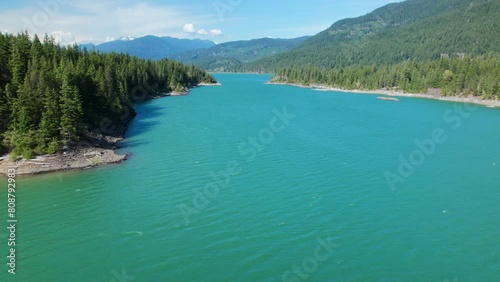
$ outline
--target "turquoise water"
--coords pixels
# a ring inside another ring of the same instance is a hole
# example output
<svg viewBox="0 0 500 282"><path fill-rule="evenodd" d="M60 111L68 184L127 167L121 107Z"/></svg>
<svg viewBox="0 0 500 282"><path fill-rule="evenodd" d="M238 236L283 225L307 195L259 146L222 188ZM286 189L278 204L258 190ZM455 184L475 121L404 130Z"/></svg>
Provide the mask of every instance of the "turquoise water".
<svg viewBox="0 0 500 282"><path fill-rule="evenodd" d="M0 273L0 281L437 281L500 281L500 111L432 100L403 98L399 102L379 101L376 95L357 95L264 84L270 76L222 74L215 76L224 86L196 88L187 96L154 100L137 106L138 116L131 125L121 152L134 154L126 163L88 170L18 178L17 268L15 276L7 273L7 265ZM0 219L6 227L6 178L0 178L5 187L0 192L2 210ZM2 254L6 264L8 252L6 228L0 228ZM410 162L398 173L399 165ZM426 145L422 150L416 140Z"/></svg>

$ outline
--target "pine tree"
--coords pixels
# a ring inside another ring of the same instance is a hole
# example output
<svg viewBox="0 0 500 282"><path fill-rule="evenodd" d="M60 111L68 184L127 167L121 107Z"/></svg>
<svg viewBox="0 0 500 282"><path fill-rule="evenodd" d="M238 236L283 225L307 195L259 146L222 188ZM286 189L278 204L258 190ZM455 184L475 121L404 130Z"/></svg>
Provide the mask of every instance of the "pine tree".
<svg viewBox="0 0 500 282"><path fill-rule="evenodd" d="M24 80L24 77L27 71L29 58L30 48L31 44L27 33L23 33L12 39L11 56L9 62L9 67L11 71L12 75L12 84L15 88L16 91L22 84Z"/></svg>
<svg viewBox="0 0 500 282"><path fill-rule="evenodd" d="M77 139L81 124L81 119L83 114L82 109L81 97L78 90L75 86L69 85L68 81L69 80L65 79L62 84L60 92L60 108L61 112L60 129L61 135L64 139L65 142L73 141Z"/></svg>
<svg viewBox="0 0 500 282"><path fill-rule="evenodd" d="M4 35L0 32L0 88L3 88L10 80L10 71L9 67L10 51L10 42L12 37Z"/></svg>
<svg viewBox="0 0 500 282"><path fill-rule="evenodd" d="M9 115L9 109L7 101L7 98L3 90L0 87L0 135L4 133L8 128L9 120L10 120Z"/></svg>
<svg viewBox="0 0 500 282"><path fill-rule="evenodd" d="M42 115L42 119L40 123L40 132L45 141L49 141L59 136L59 127L61 122L61 118L58 93L54 89L48 90L44 105L44 110Z"/></svg>

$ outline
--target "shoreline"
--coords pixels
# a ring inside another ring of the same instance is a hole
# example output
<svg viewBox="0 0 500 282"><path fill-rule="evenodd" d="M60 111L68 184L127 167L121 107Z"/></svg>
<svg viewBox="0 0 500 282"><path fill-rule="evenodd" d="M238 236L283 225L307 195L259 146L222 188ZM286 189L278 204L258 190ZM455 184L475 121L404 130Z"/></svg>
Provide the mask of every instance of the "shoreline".
<svg viewBox="0 0 500 282"><path fill-rule="evenodd" d="M165 97L180 96L184 96L189 95L191 89L200 87L205 86L221 86L223 85L219 82L215 83L206 83L202 82L204 83L200 83L195 86L193 86L185 91L181 92L176 92L174 91L166 93L163 93L157 96L153 97L153 99L157 99Z"/></svg>
<svg viewBox="0 0 500 282"><path fill-rule="evenodd" d="M255 71L251 72L235 72L227 71L229 72L213 71L209 71L210 74L244 74L261 75L269 75L273 76L274 74L275 73L259 72Z"/></svg>
<svg viewBox="0 0 500 282"><path fill-rule="evenodd" d="M205 86L221 86L223 85L219 82L213 83L207 83L204 82L197 84L198 85L194 87L197 88L195 87Z"/></svg>
<svg viewBox="0 0 500 282"><path fill-rule="evenodd" d="M432 95L434 94L416 93L407 93L403 91L389 90L384 89L374 90L348 90L340 88L330 87L332 86L318 84L314 84L307 86L293 83L275 82L270 81L265 84L274 85L285 85L322 91L329 92L327 91L337 92L341 92L353 94L360 94L383 95L397 97L420 98L451 102L470 103L481 105L490 108L500 108L500 100L485 100L475 97L453 96L441 96L440 94Z"/></svg>
<svg viewBox="0 0 500 282"><path fill-rule="evenodd" d="M4 175L8 168L16 168L16 175L29 175L44 174L54 172L77 170L87 169L107 164L113 164L120 163L126 160L129 155L119 155L112 149L105 149L97 147L88 147L84 148L78 148L72 151L38 156L32 159L19 159L13 162L9 160L10 155L6 155L2 161L0 161L0 174Z"/></svg>
<svg viewBox="0 0 500 282"><path fill-rule="evenodd" d="M15 161L10 161L10 154L0 156L0 175L6 176L9 168L16 168L16 175L30 175L45 174L55 172L80 170L84 170L103 165L120 163L128 159L129 155L118 155L115 150L119 148L119 143L124 140L124 136L117 138L107 136L103 136L108 142L103 146L93 146L77 147L71 150L63 151L53 154L48 154L35 157L31 159L18 159ZM175 92L165 93L151 99L157 99L165 97L180 96L189 95L190 89L205 86L221 86L222 84L218 83L200 83L183 92ZM128 129L124 128L123 134ZM130 122L131 120L127 122L127 127Z"/></svg>

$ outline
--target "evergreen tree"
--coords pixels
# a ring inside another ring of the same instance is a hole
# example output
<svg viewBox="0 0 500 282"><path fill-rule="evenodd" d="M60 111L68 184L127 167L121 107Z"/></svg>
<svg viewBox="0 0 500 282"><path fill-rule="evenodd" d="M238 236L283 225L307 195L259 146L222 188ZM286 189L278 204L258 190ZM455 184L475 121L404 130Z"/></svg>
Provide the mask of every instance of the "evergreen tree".
<svg viewBox="0 0 500 282"><path fill-rule="evenodd" d="M65 142L76 140L81 126L82 111L82 107L81 98L78 90L75 86L69 85L68 80L64 79L61 87L60 94L60 106L61 112L60 129L61 135L64 139Z"/></svg>
<svg viewBox="0 0 500 282"><path fill-rule="evenodd" d="M55 90L50 89L47 94L44 105L44 110L42 115L42 119L40 123L40 132L45 142L49 142L54 138L58 139L59 133L61 120L61 116L59 102L59 95Z"/></svg>
<svg viewBox="0 0 500 282"><path fill-rule="evenodd" d="M12 75L12 82L15 92L21 86L24 80L24 77L27 71L29 58L30 48L31 44L27 33L22 33L12 39L11 56L10 55L9 65L10 71Z"/></svg>

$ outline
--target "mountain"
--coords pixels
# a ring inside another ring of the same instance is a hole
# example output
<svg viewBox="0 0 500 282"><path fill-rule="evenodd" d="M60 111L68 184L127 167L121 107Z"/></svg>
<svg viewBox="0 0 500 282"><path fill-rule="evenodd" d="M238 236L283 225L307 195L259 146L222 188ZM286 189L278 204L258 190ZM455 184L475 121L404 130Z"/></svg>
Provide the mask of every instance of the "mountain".
<svg viewBox="0 0 500 282"><path fill-rule="evenodd" d="M403 2L386 5L364 16L338 21L329 28L305 41L296 48L290 51L253 62L244 66L244 70L256 70L265 69L269 71L285 67L296 66L314 66L328 68L356 65L387 64L397 64L411 59L422 60L435 59L445 56L483 55L489 53L500 53L500 38L498 34L500 27L500 0L408 0Z"/></svg>
<svg viewBox="0 0 500 282"><path fill-rule="evenodd" d="M185 52L176 55L172 58L181 61L187 64L193 64L208 70L233 70L241 67L241 64L251 62L277 54L283 53L296 47L310 37L306 36L292 39L283 39L263 38L251 40L222 43L207 49L202 49Z"/></svg>
<svg viewBox="0 0 500 282"><path fill-rule="evenodd" d="M95 49L96 45L92 43L86 43L82 44L78 44L79 47L81 47L79 48L83 50L85 48L90 51L91 50Z"/></svg>
<svg viewBox="0 0 500 282"><path fill-rule="evenodd" d="M144 37L133 39L134 38L125 37L119 40L108 42L95 46L95 50L105 53L115 52L118 53L126 53L130 55L145 59L151 59L158 60L171 57L179 53L204 48L209 48L215 45L213 41L196 39L192 40L186 39L179 39L171 37L158 37L149 35ZM92 45L84 44L83 46L88 49L92 49Z"/></svg>

